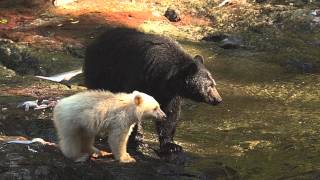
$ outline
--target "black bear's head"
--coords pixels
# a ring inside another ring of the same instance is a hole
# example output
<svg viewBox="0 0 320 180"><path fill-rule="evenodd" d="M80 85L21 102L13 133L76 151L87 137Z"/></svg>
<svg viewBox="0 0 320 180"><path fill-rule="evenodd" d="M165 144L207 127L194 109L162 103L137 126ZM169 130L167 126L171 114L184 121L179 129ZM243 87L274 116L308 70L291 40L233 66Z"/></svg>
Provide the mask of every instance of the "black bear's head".
<svg viewBox="0 0 320 180"><path fill-rule="evenodd" d="M214 105L218 104L223 101L216 88L216 83L211 74L204 66L204 60L202 56L196 55L192 61L187 61L190 62L182 66L177 75L178 79L183 81L181 86L179 88L179 95L190 99L195 101L208 103Z"/></svg>

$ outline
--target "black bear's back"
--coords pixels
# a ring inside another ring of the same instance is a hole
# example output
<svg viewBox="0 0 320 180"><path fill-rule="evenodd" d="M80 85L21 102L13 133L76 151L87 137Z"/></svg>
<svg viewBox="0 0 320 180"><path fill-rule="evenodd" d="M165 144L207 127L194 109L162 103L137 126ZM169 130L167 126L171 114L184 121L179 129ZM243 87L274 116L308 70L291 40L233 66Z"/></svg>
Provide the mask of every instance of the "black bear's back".
<svg viewBox="0 0 320 180"><path fill-rule="evenodd" d="M165 89L164 85L167 77L178 64L182 63L186 60L191 60L190 56L183 52L179 45L173 41L167 38L161 36L143 33L133 29L125 28L114 28L104 33L98 38L87 48L84 66L85 81L86 85L89 89L106 89L115 92L130 92L134 90L139 90L154 96L158 94L157 90L160 91Z"/></svg>

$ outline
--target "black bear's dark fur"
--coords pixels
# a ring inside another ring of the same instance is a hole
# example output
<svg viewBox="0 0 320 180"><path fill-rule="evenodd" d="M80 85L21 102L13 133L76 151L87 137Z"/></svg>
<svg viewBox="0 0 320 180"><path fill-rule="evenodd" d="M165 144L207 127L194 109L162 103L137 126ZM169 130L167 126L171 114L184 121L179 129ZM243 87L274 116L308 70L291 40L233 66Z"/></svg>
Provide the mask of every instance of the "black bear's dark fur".
<svg viewBox="0 0 320 180"><path fill-rule="evenodd" d="M181 150L181 148L173 143L173 139L180 111L181 97L189 98L199 102L205 102L214 105L220 102L221 98L215 88L215 83L209 71L203 66L203 57L198 55L193 58L182 50L179 44L172 40L158 35L146 34L133 29L125 28L115 28L106 32L95 41L87 48L84 67L85 80L86 86L90 89L106 89L115 92L131 92L135 90L144 92L154 97L161 105L161 107L167 115L167 121L157 121L157 127L160 143L160 150L164 151Z"/></svg>

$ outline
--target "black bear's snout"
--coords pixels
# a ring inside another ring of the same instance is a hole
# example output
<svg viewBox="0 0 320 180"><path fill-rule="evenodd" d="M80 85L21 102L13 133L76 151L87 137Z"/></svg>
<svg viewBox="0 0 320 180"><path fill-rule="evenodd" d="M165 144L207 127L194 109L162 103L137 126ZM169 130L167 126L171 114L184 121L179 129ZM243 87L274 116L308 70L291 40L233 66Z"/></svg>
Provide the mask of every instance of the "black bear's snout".
<svg viewBox="0 0 320 180"><path fill-rule="evenodd" d="M222 103L222 98L220 96L219 98L215 98L214 102L211 104L216 105L217 105L221 103Z"/></svg>
<svg viewBox="0 0 320 180"><path fill-rule="evenodd" d="M211 103L212 105L216 105L221 103L222 102L222 98L215 87L214 87L210 89Z"/></svg>

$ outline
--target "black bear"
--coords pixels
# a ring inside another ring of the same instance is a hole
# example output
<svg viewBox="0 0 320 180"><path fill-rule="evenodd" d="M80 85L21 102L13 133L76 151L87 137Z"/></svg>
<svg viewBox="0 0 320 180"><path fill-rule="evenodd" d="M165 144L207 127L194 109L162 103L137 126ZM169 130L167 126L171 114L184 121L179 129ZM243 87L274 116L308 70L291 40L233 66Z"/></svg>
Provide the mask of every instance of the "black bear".
<svg viewBox="0 0 320 180"><path fill-rule="evenodd" d="M110 29L99 37L87 48L85 58L84 68L85 84L90 89L105 89L114 92L130 92L137 90L148 94L154 97L160 104L167 116L166 121L157 121L156 125L160 143L160 154L170 154L174 152L178 153L182 151L182 148L174 143L173 139L179 117L182 98L187 98L199 102L204 102L213 105L219 104L222 100L218 92L215 88L216 84L211 74L203 65L203 56L197 55L193 58L183 50L181 46L176 42L168 38L157 35L148 34L129 28L122 27ZM141 124L137 126L136 140L141 141L142 133Z"/></svg>

